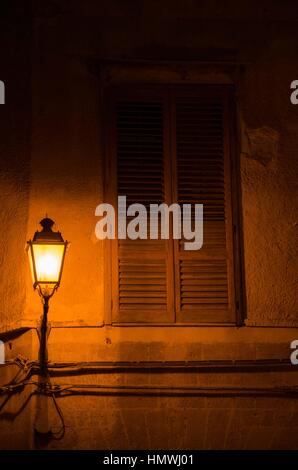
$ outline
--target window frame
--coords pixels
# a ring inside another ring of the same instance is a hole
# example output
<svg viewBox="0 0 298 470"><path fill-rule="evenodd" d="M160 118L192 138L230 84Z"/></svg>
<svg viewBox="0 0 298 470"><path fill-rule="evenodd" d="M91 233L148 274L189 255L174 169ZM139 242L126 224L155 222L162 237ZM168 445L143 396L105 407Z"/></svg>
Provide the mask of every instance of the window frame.
<svg viewBox="0 0 298 470"><path fill-rule="evenodd" d="M116 174L116 159L111 159L111 154L116 152L116 141L113 128L110 124L113 118L110 99L118 94L137 93L137 88L141 87L147 92L153 91L153 95L158 89L174 89L179 87L179 92L183 91L187 95L192 95L194 89L202 89L224 93L226 102L224 109L225 115L223 121L227 138L225 142L225 167L229 165L228 172L225 168L225 198L229 197L230 203L225 205L226 217L231 219L230 228L225 232L228 237L227 244L233 244L232 257L229 261L230 267L233 271L234 286L231 282L231 276L227 275L229 284L229 298L233 299L232 312L228 320L224 317L211 322L206 314L199 317L195 314L184 320L177 307L179 300L179 281L176 274L176 268L172 269L172 276L168 276L168 283L172 278L175 294L171 296L174 300L172 308L173 312L171 320L164 318L157 322L150 322L146 319L139 319L121 318L116 314L115 305L118 295L118 286L115 282L118 275L116 260L118 257L115 248L117 240L104 240L105 264L105 324L129 326L222 326L242 325L245 317L244 284L242 238L241 201L240 172L237 148L237 126L235 96L235 87L231 84L199 84L195 83L185 84L142 83L140 80L135 83L129 82L125 83L108 84L105 88L103 96L103 112L106 117L105 121L104 132L107 137L104 142L104 201L111 203L117 208L117 181L115 177L113 185L111 175ZM173 245L172 266L174 266L174 253L177 253L178 240L169 240ZM176 133L172 132L171 147L175 148ZM171 200L175 200L175 195L174 184L172 184ZM171 154L171 149L168 150L165 165L170 165L167 161ZM172 161L171 182L174 177L173 170L176 166ZM176 119L172 111L172 120ZM169 123L164 122L165 128ZM169 125L173 126L173 122Z"/></svg>

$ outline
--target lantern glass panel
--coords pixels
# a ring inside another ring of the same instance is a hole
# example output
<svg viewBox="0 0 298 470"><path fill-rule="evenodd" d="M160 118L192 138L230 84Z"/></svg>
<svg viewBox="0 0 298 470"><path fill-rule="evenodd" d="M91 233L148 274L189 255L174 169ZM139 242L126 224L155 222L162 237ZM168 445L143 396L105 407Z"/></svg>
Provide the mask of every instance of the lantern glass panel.
<svg viewBox="0 0 298 470"><path fill-rule="evenodd" d="M34 260L36 276L36 283L58 283L60 279L60 276L64 253L65 248L65 244L40 244L32 243L32 249ZM33 268L31 260L31 270Z"/></svg>

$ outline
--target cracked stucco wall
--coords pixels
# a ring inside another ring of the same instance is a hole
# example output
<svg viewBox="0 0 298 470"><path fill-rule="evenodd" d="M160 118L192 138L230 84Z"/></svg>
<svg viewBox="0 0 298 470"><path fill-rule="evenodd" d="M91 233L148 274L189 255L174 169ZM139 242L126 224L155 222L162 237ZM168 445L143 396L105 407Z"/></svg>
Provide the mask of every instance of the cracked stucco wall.
<svg viewBox="0 0 298 470"><path fill-rule="evenodd" d="M298 109L290 103L290 77L295 75L294 67L297 60L289 46L294 38L279 37L259 51L258 59L247 70L240 93L240 101L242 122L241 141L241 170L243 201L243 223L245 255L245 270L248 307L248 324L265 324L296 325L298 316L297 271L298 238L297 233L298 211L297 185L298 177L298 160L297 156L298 140L297 130L298 118Z"/></svg>

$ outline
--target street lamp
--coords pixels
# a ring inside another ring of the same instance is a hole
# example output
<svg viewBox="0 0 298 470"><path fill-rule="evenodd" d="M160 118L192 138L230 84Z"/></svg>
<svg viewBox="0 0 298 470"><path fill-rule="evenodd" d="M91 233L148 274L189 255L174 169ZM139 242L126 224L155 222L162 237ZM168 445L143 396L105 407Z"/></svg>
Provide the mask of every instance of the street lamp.
<svg viewBox="0 0 298 470"><path fill-rule="evenodd" d="M60 232L54 232L52 229L54 221L46 217L39 222L43 230L35 232L33 239L27 242L27 247L34 289L37 289L43 303L43 314L39 331L40 339L40 364L42 369L46 370L47 358L46 344L47 340L47 317L49 306L49 300L60 285L65 254L68 242L64 241Z"/></svg>
<svg viewBox="0 0 298 470"><path fill-rule="evenodd" d="M55 290L59 287L61 279L64 259L68 242L63 240L63 238L60 232L55 232L51 229L55 222L48 218L43 218L40 223L42 230L35 232L33 239L27 242L28 251L34 289L37 289L42 298L47 300L54 294Z"/></svg>

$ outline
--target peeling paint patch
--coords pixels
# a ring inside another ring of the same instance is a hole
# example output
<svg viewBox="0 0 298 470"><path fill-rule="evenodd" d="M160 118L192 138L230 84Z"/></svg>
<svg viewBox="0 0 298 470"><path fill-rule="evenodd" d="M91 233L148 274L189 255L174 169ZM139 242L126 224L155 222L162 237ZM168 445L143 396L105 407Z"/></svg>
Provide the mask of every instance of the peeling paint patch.
<svg viewBox="0 0 298 470"><path fill-rule="evenodd" d="M280 136L279 132L269 127L264 126L264 127L254 129L250 129L246 128L244 132L245 135L242 136L244 145L242 151L247 157L252 158L258 161L265 166L273 159L277 158Z"/></svg>

